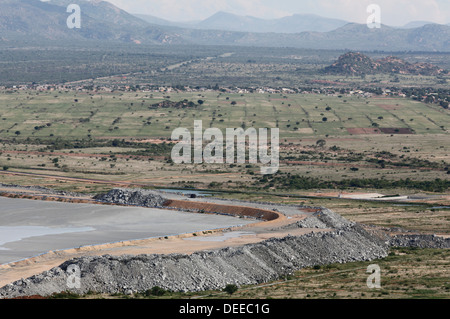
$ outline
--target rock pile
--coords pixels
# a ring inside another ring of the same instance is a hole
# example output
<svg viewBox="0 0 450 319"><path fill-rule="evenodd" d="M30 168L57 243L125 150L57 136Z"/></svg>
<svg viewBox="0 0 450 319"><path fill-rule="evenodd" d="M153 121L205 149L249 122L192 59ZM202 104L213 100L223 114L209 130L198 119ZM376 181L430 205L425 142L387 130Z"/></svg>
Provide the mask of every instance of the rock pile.
<svg viewBox="0 0 450 319"><path fill-rule="evenodd" d="M354 225L355 223L348 220L344 218L338 214L326 208L323 208L309 216L304 219L292 224L283 227L280 229L305 228L330 229L337 229L345 227Z"/></svg>
<svg viewBox="0 0 450 319"><path fill-rule="evenodd" d="M164 198L158 193L154 191L138 189L127 189L117 188L113 189L106 194L102 194L94 196L94 199L104 202L125 205L133 205L145 207L159 208L163 207L167 200L168 199Z"/></svg>
<svg viewBox="0 0 450 319"><path fill-rule="evenodd" d="M7 189L8 193L27 194L29 194L23 191L25 190L29 190L34 192L38 192L42 194L55 195L65 196L76 197L80 197L84 195L74 192L63 191L55 190L39 186L24 186L13 184L6 184L0 183L0 187L3 188Z"/></svg>
<svg viewBox="0 0 450 319"><path fill-rule="evenodd" d="M397 247L406 247L429 248L450 248L450 238L445 238L434 235L406 234L408 235L397 235L393 236L389 242L390 246Z"/></svg>
<svg viewBox="0 0 450 319"><path fill-rule="evenodd" d="M173 291L198 291L223 288L228 284L242 285L257 284L277 279L282 276L304 267L334 263L342 263L361 260L371 260L387 256L389 248L386 242L375 238L358 225L351 225L331 232L313 233L301 236L289 236L282 238L274 238L258 243L194 253L190 255L175 254L165 255L116 256L84 257L70 260L57 267L38 275L12 283L0 289L0 296L4 298L32 295L50 295L57 292L70 291L81 294L93 291L113 294L118 293L143 292L156 286ZM81 271L80 289L68 289L67 282L70 276L67 270L70 265L76 265Z"/></svg>

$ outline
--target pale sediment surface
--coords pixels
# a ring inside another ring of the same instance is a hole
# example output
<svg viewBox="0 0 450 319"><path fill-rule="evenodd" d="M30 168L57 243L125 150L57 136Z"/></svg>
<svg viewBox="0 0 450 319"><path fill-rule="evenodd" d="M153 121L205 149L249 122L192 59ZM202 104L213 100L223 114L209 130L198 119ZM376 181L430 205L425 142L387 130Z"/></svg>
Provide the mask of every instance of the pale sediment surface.
<svg viewBox="0 0 450 319"><path fill-rule="evenodd" d="M8 263L35 256L50 251L131 240L174 235L249 224L255 221L229 216L224 216L205 214L198 214L165 209L100 205L94 204L75 204L4 198L0 197L0 225L4 230L8 230L9 236L4 231L0 241L0 264Z"/></svg>

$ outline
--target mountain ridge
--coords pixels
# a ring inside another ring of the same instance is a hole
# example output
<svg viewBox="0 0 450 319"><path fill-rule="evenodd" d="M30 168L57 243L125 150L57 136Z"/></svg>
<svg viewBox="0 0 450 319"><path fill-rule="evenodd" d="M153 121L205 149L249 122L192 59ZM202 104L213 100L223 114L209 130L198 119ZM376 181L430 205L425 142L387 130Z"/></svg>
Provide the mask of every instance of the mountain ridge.
<svg viewBox="0 0 450 319"><path fill-rule="evenodd" d="M2 0L0 4L0 40L8 42L21 39L34 41L47 40L69 40L74 41L85 40L131 42L137 43L160 44L165 39L171 38L176 39L177 35L171 35L161 28L156 26L152 26L141 20L105 1L65 0L53 0L49 2L43 2L39 0ZM81 29L70 29L67 25L67 20L71 13L67 13L67 4L78 4L81 8ZM184 42L176 40L172 42Z"/></svg>
<svg viewBox="0 0 450 319"><path fill-rule="evenodd" d="M272 32L277 33L298 33L310 31L311 32L327 32L332 31L352 22L346 21L341 19L329 18L314 14L301 14L297 13L292 15L274 19L269 19L259 18L248 15L239 15L224 11L219 11L214 14L200 21L192 21L182 22L172 21L154 16L143 14L132 14L150 23L155 24L185 28L191 28L205 30L213 30L228 31L247 32L268 33ZM429 24L444 25L449 26L450 24L441 24L429 21L411 21L403 26L392 26L386 25L386 27L397 29L410 29L419 28ZM258 26L251 25L258 22ZM236 23L241 23L237 27ZM282 23L286 25L278 25Z"/></svg>
<svg viewBox="0 0 450 319"><path fill-rule="evenodd" d="M197 28L206 29L211 29L229 31L267 33L298 33L307 31L324 32L331 31L348 23L347 21L337 19L327 18L315 15L307 14L296 14L276 19L264 19L251 16L242 16L221 11L202 21L196 25Z"/></svg>
<svg viewBox="0 0 450 319"><path fill-rule="evenodd" d="M185 28L190 28L202 30L210 30L264 33L298 33L306 31L311 31L324 32L331 31L348 23L349 22L343 20L323 17L317 15L307 14L296 14L276 19L264 19L251 16L242 16L223 11L220 11L205 19L200 21L179 22L171 21L154 16L141 14L133 14L137 17L152 24L157 24Z"/></svg>
<svg viewBox="0 0 450 319"><path fill-rule="evenodd" d="M0 5L0 43L17 42L29 42L33 41L39 43L43 40L74 41L87 40L116 42L152 45L157 44L225 45L263 47L287 47L317 49L331 49L361 51L450 51L450 26L431 24L411 29L400 29L384 26L380 29L370 29L364 24L348 23L332 31L325 32L311 31L306 31L298 33L250 32L243 32L220 30L205 30L189 27L163 26L147 22L105 1L67 0L53 0L49 2L42 2L38 0L1 0ZM65 23L70 13L66 12L67 4L80 4L82 25L81 29L69 29Z"/></svg>

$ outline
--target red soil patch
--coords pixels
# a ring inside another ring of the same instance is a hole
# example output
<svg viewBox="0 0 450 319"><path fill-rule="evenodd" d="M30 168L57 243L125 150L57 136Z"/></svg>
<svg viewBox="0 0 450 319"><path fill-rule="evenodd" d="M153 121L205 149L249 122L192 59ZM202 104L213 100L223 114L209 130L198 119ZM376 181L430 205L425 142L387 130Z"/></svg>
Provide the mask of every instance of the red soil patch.
<svg viewBox="0 0 450 319"><path fill-rule="evenodd" d="M409 128L347 128L347 132L350 134L358 135L369 134L415 134L415 132Z"/></svg>
<svg viewBox="0 0 450 319"><path fill-rule="evenodd" d="M381 134L381 133L380 129L376 128L347 128L347 132L350 134L360 135L363 134Z"/></svg>
<svg viewBox="0 0 450 319"><path fill-rule="evenodd" d="M380 128L381 131L385 134L416 134L409 128Z"/></svg>
<svg viewBox="0 0 450 319"><path fill-rule="evenodd" d="M10 300L25 300L42 299L48 299L44 297L39 295L33 295L31 296L26 296L20 297L10 298Z"/></svg>
<svg viewBox="0 0 450 319"><path fill-rule="evenodd" d="M246 216L261 219L266 221L270 221L275 220L283 216L280 214L273 211L249 207L240 206L224 205L216 204L212 203L198 202L179 200L170 200L163 206L184 209L189 209L202 210L206 212L213 213L219 213L245 217Z"/></svg>
<svg viewBox="0 0 450 319"><path fill-rule="evenodd" d="M359 141L364 141L364 139L358 138L342 138L338 137L340 138L327 138L326 141L356 141L361 140ZM316 142L317 140L317 138L302 138L301 141L306 142L311 142L309 141ZM282 144L281 143L280 148L286 147L284 146L286 145ZM288 140L293 140L298 141L298 138L294 139L289 139L288 137ZM289 147L288 145L287 147Z"/></svg>

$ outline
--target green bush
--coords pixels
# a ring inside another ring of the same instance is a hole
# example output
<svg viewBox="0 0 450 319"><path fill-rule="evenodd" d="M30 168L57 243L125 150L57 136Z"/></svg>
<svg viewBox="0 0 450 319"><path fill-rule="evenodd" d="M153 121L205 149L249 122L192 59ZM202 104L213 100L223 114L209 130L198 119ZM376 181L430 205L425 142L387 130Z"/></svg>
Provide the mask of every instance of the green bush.
<svg viewBox="0 0 450 319"><path fill-rule="evenodd" d="M232 284L228 284L224 289L224 291L231 295L235 293L238 289L238 287L236 285Z"/></svg>
<svg viewBox="0 0 450 319"><path fill-rule="evenodd" d="M147 296L162 296L168 291L160 287L156 286L151 289L146 291L145 294Z"/></svg>

